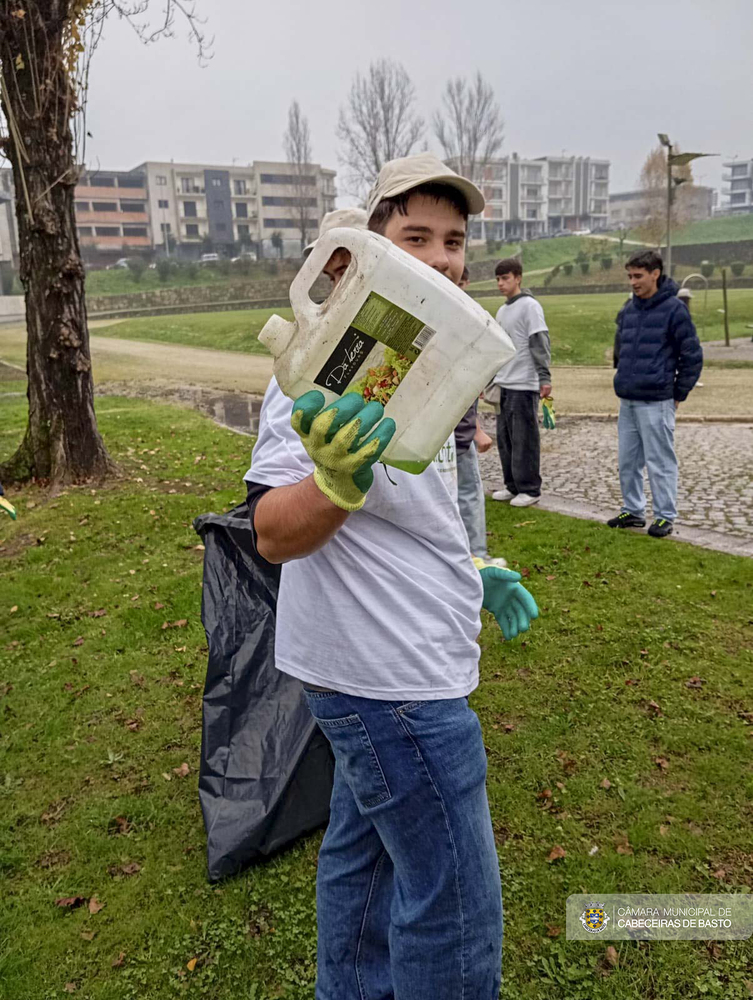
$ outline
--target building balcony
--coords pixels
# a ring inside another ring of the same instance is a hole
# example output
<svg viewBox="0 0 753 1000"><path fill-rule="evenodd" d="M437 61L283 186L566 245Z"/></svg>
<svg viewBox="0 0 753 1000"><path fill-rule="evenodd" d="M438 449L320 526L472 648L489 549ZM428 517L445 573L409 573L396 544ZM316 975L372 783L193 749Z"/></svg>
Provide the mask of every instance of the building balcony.
<svg viewBox="0 0 753 1000"><path fill-rule="evenodd" d="M236 199L241 199L248 198L255 199L257 196L257 191L249 189L245 192L240 193L235 191L231 191L231 198Z"/></svg>
<svg viewBox="0 0 753 1000"><path fill-rule="evenodd" d="M206 213L199 212L198 214L192 216L180 215L180 221L185 224L186 223L190 224L204 221L205 222L207 221L207 217Z"/></svg>
<svg viewBox="0 0 753 1000"><path fill-rule="evenodd" d="M195 186L186 191L181 185L176 185L176 193L180 196L202 195L205 194L205 188L202 186Z"/></svg>

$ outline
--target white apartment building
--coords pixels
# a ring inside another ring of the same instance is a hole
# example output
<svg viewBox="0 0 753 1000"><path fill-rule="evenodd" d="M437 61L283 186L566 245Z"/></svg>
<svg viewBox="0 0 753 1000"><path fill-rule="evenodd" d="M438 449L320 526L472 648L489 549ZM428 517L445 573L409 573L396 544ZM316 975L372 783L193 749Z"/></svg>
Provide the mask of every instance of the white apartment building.
<svg viewBox="0 0 753 1000"><path fill-rule="evenodd" d="M154 247L163 248L167 237L171 237L182 256L197 256L207 237L218 251L232 244L258 247L262 243L265 257L278 253L272 244L273 232L282 234L284 255L300 254L301 240L299 207L303 198L307 211L307 240L315 238L321 218L336 205L335 171L312 163L309 173L303 175L303 194L292 173L290 163L258 161L245 165L219 166L183 163L147 161L133 170L146 175Z"/></svg>
<svg viewBox="0 0 753 1000"><path fill-rule="evenodd" d="M733 160L724 162L722 179L723 183L722 192L724 202L722 208L723 214L743 214L753 212L753 159L746 161Z"/></svg>
<svg viewBox="0 0 753 1000"><path fill-rule="evenodd" d="M515 153L509 156L492 160L486 166L479 182L487 201L483 215L472 219L469 229L471 242L482 242L486 240L526 240L565 230L606 228L608 220L609 161L582 157L548 156L532 159L522 159Z"/></svg>

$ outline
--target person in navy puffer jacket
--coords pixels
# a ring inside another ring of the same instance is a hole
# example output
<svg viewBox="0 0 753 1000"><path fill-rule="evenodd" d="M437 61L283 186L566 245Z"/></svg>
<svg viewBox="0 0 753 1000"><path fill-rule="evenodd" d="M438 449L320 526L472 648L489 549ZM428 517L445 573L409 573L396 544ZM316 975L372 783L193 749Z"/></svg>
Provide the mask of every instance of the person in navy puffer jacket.
<svg viewBox="0 0 753 1000"><path fill-rule="evenodd" d="M648 531L653 537L665 537L672 532L676 514L678 467L674 446L675 410L685 400L699 378L703 363L702 349L688 309L677 296L678 286L672 279L664 275L662 257L650 250L636 253L627 261L626 270L634 294L618 314L614 350L614 389L621 401L618 425L619 470L623 504L621 513L607 522L611 528L645 527L646 499L643 484L643 469L647 467L652 496L654 520Z"/></svg>

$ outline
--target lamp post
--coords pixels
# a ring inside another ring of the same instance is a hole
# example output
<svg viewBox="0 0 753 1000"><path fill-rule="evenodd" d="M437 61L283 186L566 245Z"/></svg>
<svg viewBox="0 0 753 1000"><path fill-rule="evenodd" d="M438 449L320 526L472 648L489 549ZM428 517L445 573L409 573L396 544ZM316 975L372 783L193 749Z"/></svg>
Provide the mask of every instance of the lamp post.
<svg viewBox="0 0 753 1000"><path fill-rule="evenodd" d="M698 158L709 156L715 156L720 154L694 153L672 153L673 146L667 134L663 133L657 133L661 145L667 149L667 229L666 272L671 278L671 213L673 201L673 186L683 184L686 179L673 178L672 167L686 165Z"/></svg>

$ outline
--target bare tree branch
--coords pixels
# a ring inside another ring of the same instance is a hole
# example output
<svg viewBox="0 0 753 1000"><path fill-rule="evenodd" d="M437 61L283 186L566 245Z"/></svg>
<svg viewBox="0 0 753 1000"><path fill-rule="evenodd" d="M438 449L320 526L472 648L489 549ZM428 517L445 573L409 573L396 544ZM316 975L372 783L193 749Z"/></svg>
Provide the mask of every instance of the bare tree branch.
<svg viewBox="0 0 753 1000"><path fill-rule="evenodd" d="M667 166L666 151L661 145L651 150L644 163L639 178L639 185L643 195L641 206L644 217L639 229L640 237L652 245L659 246L666 237L667 187ZM688 190L694 185L691 164L673 167L673 177L683 185L673 190L672 214L672 227L682 225L688 218L687 204ZM679 152L678 148L674 147L673 152Z"/></svg>
<svg viewBox="0 0 753 1000"><path fill-rule="evenodd" d="M293 207L301 237L301 251L308 244L309 220L309 211L312 206L316 211L316 187L310 182L313 171L311 164L312 156L309 125L297 101L293 101L288 112L288 126L284 134L283 142L287 161L290 165L293 182L291 186L291 196L294 201ZM313 198L314 206L307 204Z"/></svg>
<svg viewBox="0 0 753 1000"><path fill-rule="evenodd" d="M433 117L433 129L447 159L452 161L457 172L475 182L482 181L485 167L501 148L504 136L504 122L492 88L478 71L472 82L460 77L448 81L443 96L443 110L435 113Z"/></svg>
<svg viewBox="0 0 753 1000"><path fill-rule="evenodd" d="M341 144L340 159L349 172L348 179L355 193L362 196L375 180L384 163L392 159L409 155L425 135L425 122L415 111L415 88L403 66L388 60L382 60L371 64L366 75L356 74L345 107L341 108L336 133Z"/></svg>

